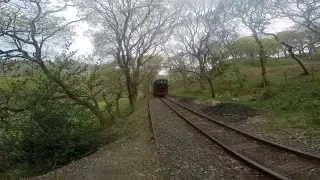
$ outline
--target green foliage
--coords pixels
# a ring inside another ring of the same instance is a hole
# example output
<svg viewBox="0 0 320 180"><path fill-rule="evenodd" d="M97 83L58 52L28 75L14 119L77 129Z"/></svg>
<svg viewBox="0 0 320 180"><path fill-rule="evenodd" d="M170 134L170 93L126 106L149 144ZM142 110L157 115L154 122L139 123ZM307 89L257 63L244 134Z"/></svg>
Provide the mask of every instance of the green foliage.
<svg viewBox="0 0 320 180"><path fill-rule="evenodd" d="M273 38L263 38L262 41L265 51L268 56L272 56L278 53L282 46Z"/></svg>
<svg viewBox="0 0 320 180"><path fill-rule="evenodd" d="M320 129L320 75L319 73L320 65L317 61L307 61L305 62L308 67L311 67L312 75L308 76L301 76L299 67L292 59L283 59L279 60L268 60L267 67L271 84L266 88L260 88L258 85L260 72L259 67L255 65L253 60L241 60L233 62L229 69L222 75L215 79L215 85L218 96L217 99L224 101L231 101L235 98L244 103L252 107L267 110L269 111L274 119L273 124L278 120L283 124L278 124L278 126L293 126L298 123L300 128L308 129L310 128L314 129L315 128ZM193 88L193 91L187 91L180 87L175 87L175 85L171 85L175 88L173 95L184 96L202 99L209 99L210 95L206 89L202 90L198 88Z"/></svg>
<svg viewBox="0 0 320 180"><path fill-rule="evenodd" d="M54 104L43 106L41 107L45 107L39 110L35 110L32 114L32 121L37 122L38 128L32 127L26 128L23 133L23 137L20 142L18 156L13 156L13 161L21 165L21 168L26 169L35 169L36 173L62 165L93 149L98 146L98 140L97 127L95 127L92 121L90 123L90 116L86 115L88 113L81 113L81 108L77 107L72 107L72 105ZM75 113L80 114L75 117ZM29 173L33 171L28 171Z"/></svg>
<svg viewBox="0 0 320 180"><path fill-rule="evenodd" d="M248 57L253 58L257 56L258 54L259 49L257 44L255 40L252 36L247 36L249 37L242 37L238 40L236 44L236 48L240 50L238 51L241 53L241 57L243 55L246 55Z"/></svg>
<svg viewBox="0 0 320 180"><path fill-rule="evenodd" d="M260 97L261 101L256 102L259 104L252 104L254 105L269 109L277 113L281 114L281 113L297 115L297 113L301 117L307 122L317 126L320 128L320 121L319 117L320 107L320 84L319 80L313 81L310 76L306 78L290 79L286 84L281 86L275 87L270 87L263 92Z"/></svg>
<svg viewBox="0 0 320 180"><path fill-rule="evenodd" d="M219 90L220 89L223 91L229 89L244 88L245 85L247 80L247 75L241 72L239 67L237 65L233 65L219 78L217 78L216 82L217 84L221 84L223 86L219 86ZM222 82L224 82L226 86L225 85L224 87Z"/></svg>
<svg viewBox="0 0 320 180"><path fill-rule="evenodd" d="M246 36L248 37L243 37L239 38L237 42L234 43L232 48L234 49L235 53L236 53L241 57L251 58L252 59L258 56L259 52L259 48L257 43L253 37L251 36ZM269 56L273 56L278 54L282 47L281 46L274 38L261 38L262 43L264 47L265 53Z"/></svg>
<svg viewBox="0 0 320 180"><path fill-rule="evenodd" d="M319 61L320 61L320 52L318 52L313 54L312 54L310 58L310 60Z"/></svg>
<svg viewBox="0 0 320 180"><path fill-rule="evenodd" d="M77 105L68 99L61 98L57 98L55 92L56 92L55 85L44 79L30 81L21 87L21 91L11 94L13 99L20 97L21 107L25 105L25 110L19 113L10 113L5 119L5 123L0 121L0 168L6 175L32 175L44 172L53 168L56 168L77 158L88 152L96 149L102 139L100 137L99 125L93 114L89 111L81 106ZM16 83L11 78L9 85ZM12 91L6 91L9 93L13 93ZM19 93L24 91L24 94Z"/></svg>
<svg viewBox="0 0 320 180"><path fill-rule="evenodd" d="M304 32L292 31L281 31L283 32L279 32L277 35L281 41L289 43L291 42L295 42L302 41L305 37L306 39L306 34Z"/></svg>

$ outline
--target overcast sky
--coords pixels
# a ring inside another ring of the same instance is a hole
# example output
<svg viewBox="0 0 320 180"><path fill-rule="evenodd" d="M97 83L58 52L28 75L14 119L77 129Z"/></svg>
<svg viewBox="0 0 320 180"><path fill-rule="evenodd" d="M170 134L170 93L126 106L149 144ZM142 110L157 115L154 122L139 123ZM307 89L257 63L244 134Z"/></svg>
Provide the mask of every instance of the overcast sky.
<svg viewBox="0 0 320 180"><path fill-rule="evenodd" d="M92 53L93 49L93 45L90 38L88 36L89 27L88 26L86 23L78 23L76 26L76 31L75 29L76 34L74 38L74 41L72 47L73 50L78 50L78 52L79 54L84 55Z"/></svg>
<svg viewBox="0 0 320 180"><path fill-rule="evenodd" d="M88 35L90 30L88 24L84 22L81 22L75 25L75 31L76 33L72 47L73 50L78 50L78 55L86 55L92 53L94 47L91 41L91 39ZM271 25L268 27L267 32L278 32L290 29L291 28L293 24L290 20L286 19L277 19L272 21ZM75 9L70 9L66 12L65 13L66 17L72 19L76 19L77 10ZM241 27L241 36L247 36L251 35L251 34L250 30L244 27Z"/></svg>

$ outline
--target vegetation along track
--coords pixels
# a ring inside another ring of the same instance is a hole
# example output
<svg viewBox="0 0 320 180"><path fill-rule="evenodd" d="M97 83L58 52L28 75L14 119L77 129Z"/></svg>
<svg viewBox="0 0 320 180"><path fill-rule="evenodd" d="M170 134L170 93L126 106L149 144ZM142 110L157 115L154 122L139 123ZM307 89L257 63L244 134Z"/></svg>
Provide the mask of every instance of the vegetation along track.
<svg viewBox="0 0 320 180"><path fill-rule="evenodd" d="M272 176L278 179L287 180L291 179L294 180L302 180L306 179L311 180L318 180L320 177L320 157L275 143L259 138L223 123L215 120L188 107L171 99L166 98L161 100L165 104L179 116L205 136L224 148L226 150L240 159L263 172Z"/></svg>

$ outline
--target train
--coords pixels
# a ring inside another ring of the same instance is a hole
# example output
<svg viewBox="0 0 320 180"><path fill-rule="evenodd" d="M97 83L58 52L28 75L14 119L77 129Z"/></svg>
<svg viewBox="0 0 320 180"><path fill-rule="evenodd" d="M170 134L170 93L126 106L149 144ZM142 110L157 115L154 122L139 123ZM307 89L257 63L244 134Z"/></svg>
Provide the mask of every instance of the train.
<svg viewBox="0 0 320 180"><path fill-rule="evenodd" d="M166 79L158 79L153 82L153 95L156 97L164 97L168 95L168 80Z"/></svg>

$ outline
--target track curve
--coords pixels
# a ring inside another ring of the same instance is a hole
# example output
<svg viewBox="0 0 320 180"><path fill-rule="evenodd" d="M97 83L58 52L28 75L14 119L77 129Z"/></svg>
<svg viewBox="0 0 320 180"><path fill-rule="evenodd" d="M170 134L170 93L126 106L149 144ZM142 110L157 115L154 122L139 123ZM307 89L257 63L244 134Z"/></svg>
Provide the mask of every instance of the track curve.
<svg viewBox="0 0 320 180"><path fill-rule="evenodd" d="M240 159L263 172L281 180L296 179L307 179L316 180L320 178L320 158L319 156L308 153L269 141L252 135L246 132L241 131L241 130L221 122L215 120L208 116L194 110L186 106L171 99L166 98L161 100L165 104L181 118L185 120L189 124L196 129L202 134L216 143Z"/></svg>

